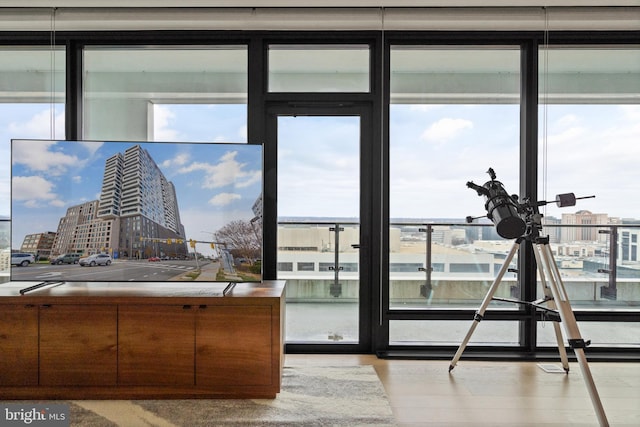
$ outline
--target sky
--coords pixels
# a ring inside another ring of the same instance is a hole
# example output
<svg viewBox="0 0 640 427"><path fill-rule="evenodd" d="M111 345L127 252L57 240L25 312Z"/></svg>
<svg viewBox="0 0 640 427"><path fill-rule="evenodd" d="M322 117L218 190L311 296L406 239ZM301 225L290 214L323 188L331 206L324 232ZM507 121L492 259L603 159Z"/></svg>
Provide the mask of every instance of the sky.
<svg viewBox="0 0 640 427"><path fill-rule="evenodd" d="M468 216L483 216L485 199L466 186L468 180L480 185L489 180L488 169L492 167L509 194L518 194L520 114L518 104L463 105L391 105L390 114L390 220L404 218L415 219L434 218L459 220ZM584 210L627 218L640 218L640 203L636 199L640 174L637 163L640 158L640 105L550 105L539 112L543 124L539 131L540 157L539 200L552 202L542 208L543 214L560 218L564 214ZM360 155L359 150L359 120L355 117L298 117L279 117L278 126L278 213L280 217L296 216L305 217L324 216L359 218ZM578 200L576 206L560 208L553 202L558 194L573 193L578 197L596 195L593 199Z"/></svg>
<svg viewBox="0 0 640 427"><path fill-rule="evenodd" d="M458 218L484 215L484 199L465 186L468 180L480 185L489 180L487 169L492 167L509 194L518 194L519 152L519 105L391 105L390 198L390 217ZM539 200L554 201L558 194L573 192L577 197L596 195L594 199L579 200L575 207L558 208L553 202L542 209L545 215L559 217L563 214L584 210L626 218L640 218L640 203L637 198L640 171L637 165L640 158L640 105L551 105L540 108L539 147Z"/></svg>
<svg viewBox="0 0 640 427"><path fill-rule="evenodd" d="M466 186L468 180L481 185L488 180L487 169L491 167L510 194L518 194L519 115L518 104L452 105L392 105L390 112L390 212L392 218L460 218L485 215L484 200ZM563 214L584 210L626 218L640 218L640 203L636 197L640 180L640 105L591 105L542 105L539 112L541 124L539 131L541 200L553 201L557 194L573 192L578 197L595 195L593 199L579 200L575 207L559 208L552 203L544 207L544 215L559 217ZM280 217L359 217L360 154L359 149L359 119L355 117L299 117L279 117L278 213ZM164 141L211 141L246 142L246 106L241 104L211 105L155 105L154 139ZM0 199L0 216L8 216L10 170L8 162L10 138L48 138L53 131L48 105L19 104L11 106L11 111L0 115ZM191 228L202 241L214 231L208 224L209 210L191 210L187 200L180 200L183 222L208 225ZM48 198L38 200L53 209L56 203L69 202L52 196L61 192L54 177L42 175L44 181L39 188ZM170 180L205 174L205 168L193 168L190 174L177 174L178 164L168 162L166 175ZM55 134L60 136L64 129L64 116L55 114ZM51 173L61 173L67 159L61 159ZM162 157L156 161L161 164L169 159ZM57 158L50 155L47 160L52 162ZM92 192L97 195L99 184Z"/></svg>
<svg viewBox="0 0 640 427"><path fill-rule="evenodd" d="M188 238L199 240L212 240L211 234L233 219L253 219L252 205L262 192L262 159L261 146L244 144L204 143L153 143L94 141L69 142L42 140L15 140L12 147L13 173L13 199L12 210L13 224L12 245L19 248L25 234L46 231L56 231L59 219L64 215L68 207L99 198L106 159L118 152L123 153L126 148L139 144L147 150L165 176L175 186L181 218Z"/></svg>

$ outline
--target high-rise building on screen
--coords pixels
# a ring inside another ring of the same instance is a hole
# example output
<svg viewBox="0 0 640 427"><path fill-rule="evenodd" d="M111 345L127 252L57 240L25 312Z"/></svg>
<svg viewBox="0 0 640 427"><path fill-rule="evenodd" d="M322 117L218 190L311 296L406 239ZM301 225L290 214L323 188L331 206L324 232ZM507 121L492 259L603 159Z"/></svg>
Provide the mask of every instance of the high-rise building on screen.
<svg viewBox="0 0 640 427"><path fill-rule="evenodd" d="M174 185L168 181L149 153L138 144L129 148L123 153L117 153L106 160L103 177L100 199L70 207L65 217L60 220L56 240L52 251L54 255L70 252L77 252L85 254L108 252L115 257L128 258L147 258L151 256L183 257L187 252L184 228L180 221L178 202Z"/></svg>

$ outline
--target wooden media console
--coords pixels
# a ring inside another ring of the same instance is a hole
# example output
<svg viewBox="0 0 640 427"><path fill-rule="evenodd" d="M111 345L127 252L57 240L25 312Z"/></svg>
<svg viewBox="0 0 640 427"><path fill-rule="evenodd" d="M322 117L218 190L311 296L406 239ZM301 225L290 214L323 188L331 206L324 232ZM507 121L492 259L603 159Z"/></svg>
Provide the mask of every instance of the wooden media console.
<svg viewBox="0 0 640 427"><path fill-rule="evenodd" d="M261 283L239 283L224 297L224 283L69 283L46 287L21 295L24 283L7 283L0 285L0 395L4 399L142 399L165 398L274 398L280 390L284 352L284 281L265 281Z"/></svg>

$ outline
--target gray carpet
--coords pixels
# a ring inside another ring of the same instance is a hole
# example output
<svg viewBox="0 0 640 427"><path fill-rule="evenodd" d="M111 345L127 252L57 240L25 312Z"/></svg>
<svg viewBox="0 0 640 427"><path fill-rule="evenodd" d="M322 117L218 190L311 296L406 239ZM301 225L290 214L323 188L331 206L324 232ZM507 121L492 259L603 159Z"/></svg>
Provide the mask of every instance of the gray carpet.
<svg viewBox="0 0 640 427"><path fill-rule="evenodd" d="M269 426L285 427L290 426L394 426L393 414L383 388L372 366L351 366L325 367L306 366L284 368L282 389L276 399L224 399L101 401L70 401L71 425L99 427L121 426L126 427L149 426L167 427L174 426L244 426L248 427Z"/></svg>

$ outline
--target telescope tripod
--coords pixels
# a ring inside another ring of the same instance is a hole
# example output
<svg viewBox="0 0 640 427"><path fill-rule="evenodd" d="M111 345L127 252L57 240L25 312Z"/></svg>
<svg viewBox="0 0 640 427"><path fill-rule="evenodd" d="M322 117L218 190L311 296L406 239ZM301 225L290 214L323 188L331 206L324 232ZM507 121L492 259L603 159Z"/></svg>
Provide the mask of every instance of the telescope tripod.
<svg viewBox="0 0 640 427"><path fill-rule="evenodd" d="M570 372L567 354L564 344L559 322L563 323L569 345L574 351L588 390L600 426L609 426L607 419L588 365L584 350L590 341L585 342L581 335L563 283L549 244L548 237L531 239L540 280L542 284L544 295L542 299L530 302L494 297L500 283L519 247L525 237L519 237L515 242L499 272L483 300L479 309L475 314L473 322L462 343L450 363L449 372L455 367L478 324L483 319L485 311L492 300L498 300L534 306L535 308L545 311L553 321L554 329L558 347L563 367L566 373ZM540 304L547 304L547 307Z"/></svg>

